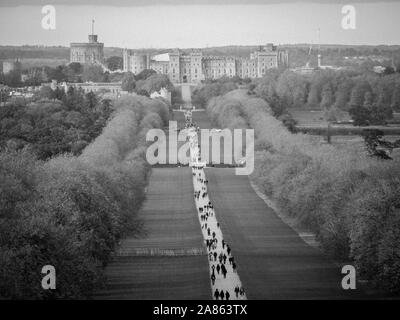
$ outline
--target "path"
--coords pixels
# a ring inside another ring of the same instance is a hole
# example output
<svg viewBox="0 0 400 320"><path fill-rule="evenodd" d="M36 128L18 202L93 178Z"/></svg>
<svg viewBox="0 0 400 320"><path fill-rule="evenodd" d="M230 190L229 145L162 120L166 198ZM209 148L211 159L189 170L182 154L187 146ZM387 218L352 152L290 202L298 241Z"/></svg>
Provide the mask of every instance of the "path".
<svg viewBox="0 0 400 320"><path fill-rule="evenodd" d="M202 232L207 249L209 261L210 273L211 291L212 295L215 300L246 300L246 295L238 274L236 262L231 248L224 238L211 201L209 197L207 188L208 182L205 175L203 166L206 164L201 161L200 150L196 125L192 123L192 114L189 110L185 115L187 122L187 138L190 144L190 165L192 168L194 191L194 198L197 209Z"/></svg>

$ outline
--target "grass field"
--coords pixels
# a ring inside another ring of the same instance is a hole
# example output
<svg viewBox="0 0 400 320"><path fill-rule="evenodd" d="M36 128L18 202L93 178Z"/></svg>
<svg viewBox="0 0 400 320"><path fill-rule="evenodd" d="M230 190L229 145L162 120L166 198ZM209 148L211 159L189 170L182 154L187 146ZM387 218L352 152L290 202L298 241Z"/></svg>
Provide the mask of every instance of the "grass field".
<svg viewBox="0 0 400 320"><path fill-rule="evenodd" d="M189 168L154 168L152 173L145 203L138 216L142 226L142 230L123 240L114 260L106 269L107 282L105 288L97 293L95 298L106 299L211 299L211 293L208 270L208 263L193 198L192 174Z"/></svg>
<svg viewBox="0 0 400 320"><path fill-rule="evenodd" d="M206 169L206 175L209 180L209 190L224 237L231 246L238 265L239 274L249 299L342 299L365 297L359 290L350 292L341 289L341 277L340 268L330 261L318 250L308 245L299 237L297 233L282 221L255 193L251 187L247 176L235 176L233 169L221 168Z"/></svg>

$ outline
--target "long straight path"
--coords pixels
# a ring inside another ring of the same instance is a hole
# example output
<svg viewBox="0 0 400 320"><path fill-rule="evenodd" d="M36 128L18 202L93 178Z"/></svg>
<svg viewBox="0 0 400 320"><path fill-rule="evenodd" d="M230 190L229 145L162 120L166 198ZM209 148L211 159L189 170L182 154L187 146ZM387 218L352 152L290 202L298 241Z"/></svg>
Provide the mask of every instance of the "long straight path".
<svg viewBox="0 0 400 320"><path fill-rule="evenodd" d="M142 226L142 230L133 234L122 241L121 245L113 260L106 269L105 274L107 280L105 288L96 293L95 298L102 299L178 299L211 299L211 295L207 255L200 230L196 210L193 199L193 193L192 174L190 168L153 168L149 183L146 200L137 217Z"/></svg>

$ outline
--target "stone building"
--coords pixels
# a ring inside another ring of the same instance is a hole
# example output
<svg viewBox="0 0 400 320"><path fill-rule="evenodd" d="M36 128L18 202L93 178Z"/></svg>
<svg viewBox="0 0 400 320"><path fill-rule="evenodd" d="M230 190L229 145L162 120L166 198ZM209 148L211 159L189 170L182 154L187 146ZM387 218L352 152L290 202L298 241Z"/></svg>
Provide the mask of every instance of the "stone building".
<svg viewBox="0 0 400 320"><path fill-rule="evenodd" d="M201 50L193 50L189 52L185 52L178 50L163 54L152 56L125 49L123 54L124 66L124 71L130 71L136 75L146 68L154 69L157 73L167 74L172 83L197 83L206 79L215 79L223 77L231 77L238 76L242 78L253 78L262 77L268 69L288 66L288 52L280 50L272 44L267 44L251 54L249 58L241 58L229 56L203 56Z"/></svg>
<svg viewBox="0 0 400 320"><path fill-rule="evenodd" d="M92 23L92 34L88 36L89 42L85 43L70 43L70 62L76 62L84 64L104 64L104 43L98 42L98 36L94 34L93 27Z"/></svg>
<svg viewBox="0 0 400 320"><path fill-rule="evenodd" d="M224 56L208 56L203 58L203 68L205 79L216 79L224 76L227 77L232 77L237 75L236 59L234 57Z"/></svg>
<svg viewBox="0 0 400 320"><path fill-rule="evenodd" d="M129 71L135 74L136 75L140 73L142 71L150 68L149 63L149 55L144 53L136 52L138 51L125 49L123 51L123 71L125 72Z"/></svg>

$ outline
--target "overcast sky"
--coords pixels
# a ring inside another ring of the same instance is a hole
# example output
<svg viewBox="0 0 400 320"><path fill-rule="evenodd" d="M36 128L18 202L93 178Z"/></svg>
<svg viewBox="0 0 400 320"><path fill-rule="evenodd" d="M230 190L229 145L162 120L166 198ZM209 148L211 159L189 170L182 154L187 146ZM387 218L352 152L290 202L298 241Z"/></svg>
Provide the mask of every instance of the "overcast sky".
<svg viewBox="0 0 400 320"><path fill-rule="evenodd" d="M190 2L181 0L97 0L46 0L0 0L0 45L36 44L68 46L70 42L85 42L90 31L92 17L96 20L95 31L99 36L99 40L109 46L134 48L153 47L198 47L228 45L256 45L272 42L277 44L318 42L318 28L321 28L321 43L340 44L400 44L400 20L398 16L400 12L400 3L395 1L361 1L317 0L308 2L297 0L288 1L266 0L194 0ZM53 4L56 9L56 30L47 31L41 28L41 4ZM356 30L344 30L341 26L342 15L341 10L344 3L352 3L356 9Z"/></svg>

